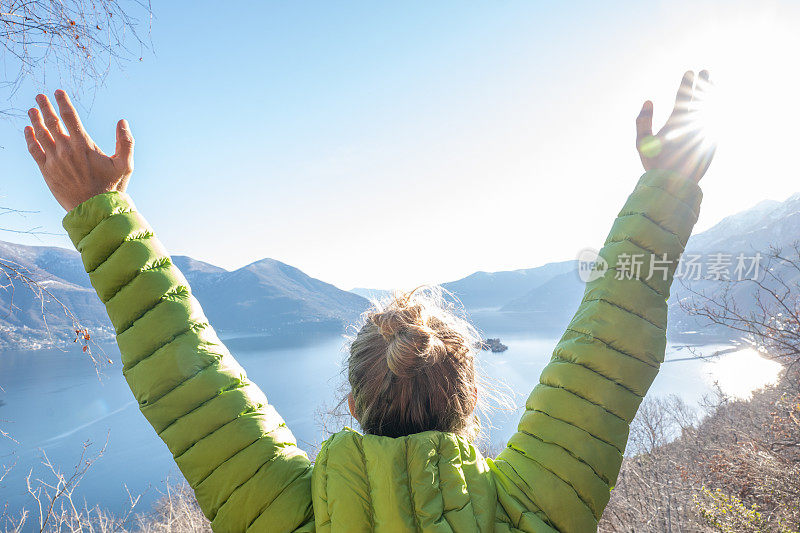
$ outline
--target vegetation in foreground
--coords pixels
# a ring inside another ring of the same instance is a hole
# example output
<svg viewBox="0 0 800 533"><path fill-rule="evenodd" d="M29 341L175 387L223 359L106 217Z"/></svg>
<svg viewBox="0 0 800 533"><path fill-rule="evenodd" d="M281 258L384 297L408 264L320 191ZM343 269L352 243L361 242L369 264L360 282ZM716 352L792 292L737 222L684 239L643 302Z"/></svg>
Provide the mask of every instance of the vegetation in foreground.
<svg viewBox="0 0 800 533"><path fill-rule="evenodd" d="M784 371L779 383L755 392L750 400L733 400L720 394L704 406L708 415L698 422L698 413L675 397L645 400L632 427L627 456L599 529L603 532L723 532L774 532L787 533L800 531L800 395L797 372Z"/></svg>

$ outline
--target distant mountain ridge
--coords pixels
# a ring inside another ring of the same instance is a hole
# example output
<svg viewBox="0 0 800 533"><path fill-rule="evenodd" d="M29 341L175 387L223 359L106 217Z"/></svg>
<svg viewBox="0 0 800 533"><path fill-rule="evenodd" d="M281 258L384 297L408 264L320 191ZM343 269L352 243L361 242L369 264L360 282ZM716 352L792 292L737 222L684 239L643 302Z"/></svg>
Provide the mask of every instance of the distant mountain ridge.
<svg viewBox="0 0 800 533"><path fill-rule="evenodd" d="M699 255L707 264L712 256L725 253L734 264L740 254L748 261L754 261L762 273L764 268L770 267L776 275L789 285L794 284L800 286L800 273L791 265L777 263L766 265L770 247L782 249L787 256L791 256L800 239L800 193L796 193L781 202L766 199L751 208L727 217L711 228L690 238L684 256ZM681 308L681 301L702 300L697 294L712 296L720 293L724 286L722 282L706 279L694 280L680 280L674 284L669 302L670 318L670 330L674 333L690 331L719 331L725 333L724 328L709 326L706 320L689 315ZM735 302L740 311L746 313L757 308L753 283L730 283L728 297ZM756 254L761 254L761 260L756 260ZM772 288L781 291L781 287L774 286ZM771 285L770 280L765 280L767 286Z"/></svg>
<svg viewBox="0 0 800 533"><path fill-rule="evenodd" d="M357 287L350 290L351 292L369 300L380 300L386 298L392 294L392 290L378 289L373 289L367 288Z"/></svg>
<svg viewBox="0 0 800 533"><path fill-rule="evenodd" d="M366 299L309 276L297 268L273 259L263 259L231 272L196 268L185 274L195 295L202 304L211 323L222 330L238 332L267 332L274 333L309 326L336 331L356 320L368 304Z"/></svg>
<svg viewBox="0 0 800 533"><path fill-rule="evenodd" d="M369 303L363 298L311 277L294 267L273 259L264 259L232 271L184 256L173 256L172 260L184 274L212 324L223 333L276 335L304 333L338 332L358 317ZM72 335L72 322L55 299L60 301L73 312L83 325L90 327L98 338L111 338L112 332L105 309L90 284L78 252L56 247L27 246L0 241L0 257L4 262L45 287L53 296L46 296L45 314L41 308L41 302L18 279L13 285L13 290L0 291L0 310L10 310L0 317L0 349L16 347L36 348L51 344L50 333L58 340L69 340Z"/></svg>
<svg viewBox="0 0 800 533"><path fill-rule="evenodd" d="M369 304L368 298L383 298L389 291L360 288L345 292L328 283L311 277L294 267L273 259L264 259L232 271L184 256L173 256L172 260L183 272L212 323L223 333L249 335L301 335L313 332L341 332L346 325L354 322ZM512 333L555 335L562 332L579 303L584 287L576 272L576 260L547 263L535 268L496 272L476 272L464 278L441 284L459 299L480 329L493 335ZM781 247L792 246L800 237L800 196L800 192L781 202L768 200L726 218L711 228L691 237L685 254L744 253L764 252L770 245ZM109 336L111 332L105 310L90 285L78 253L61 248L19 245L0 241L0 257L6 264L17 265L33 279L39 281L84 323ZM46 327L69 334L71 322L53 300L46 305L50 312L46 323L42 316L40 302L18 282L13 290L0 291L0 310L10 310L0 317L0 349L15 347L37 347L47 344ZM670 301L670 333L676 335L706 327L680 307L680 301L694 291L715 291L720 283L702 279L697 281L676 281ZM735 287L737 300L747 307L753 299L746 286ZM800 277L787 272L790 280Z"/></svg>
<svg viewBox="0 0 800 533"><path fill-rule="evenodd" d="M748 209L727 217L709 229L689 238L684 256L699 255L706 265L714 254L727 254L733 262L739 253L748 258L767 252L770 246L790 249L800 238L800 192L783 201L765 200ZM513 330L521 328L553 334L560 334L569 322L581 299L585 286L574 270L553 276L524 295L509 301L499 309L500 317L476 313L478 323L484 321L496 330L507 325ZM701 334L716 336L729 334L723 328L710 326L704 319L691 315L681 305L681 301L697 293L712 296L724 287L720 281L705 279L677 279L673 285L669 304L669 333L673 338ZM731 295L744 311L755 304L752 284L733 284ZM788 282L800 282L800 273L786 267L781 276Z"/></svg>
<svg viewBox="0 0 800 533"><path fill-rule="evenodd" d="M474 310L489 309L498 309L506 304L510 300L518 297L539 286L555 276L574 270L577 264L575 260L549 263L538 267L508 271L490 272L479 271L459 280L443 283L442 287L454 294L463 303L466 308Z"/></svg>
<svg viewBox="0 0 800 533"><path fill-rule="evenodd" d="M725 218L711 228L690 238L686 248L686 253L712 253L716 251L735 252L744 252L767 249L770 245L781 246L789 246L800 237L800 193L796 193L782 202L765 200L748 209Z"/></svg>

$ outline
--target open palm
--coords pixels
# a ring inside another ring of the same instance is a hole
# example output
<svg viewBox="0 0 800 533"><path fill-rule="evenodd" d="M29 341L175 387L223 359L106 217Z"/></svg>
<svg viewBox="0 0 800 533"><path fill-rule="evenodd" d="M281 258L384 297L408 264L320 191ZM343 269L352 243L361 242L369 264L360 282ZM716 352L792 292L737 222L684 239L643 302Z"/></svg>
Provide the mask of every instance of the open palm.
<svg viewBox="0 0 800 533"><path fill-rule="evenodd" d="M29 152L37 164L47 184L57 201L68 211L95 195L111 191L124 191L133 170L133 150L134 142L127 121L121 120L117 123L115 155L107 156L86 132L76 111L65 92L59 89L55 94L63 125L49 99L41 93L36 99L40 109L32 108L28 112L32 125L25 128L25 136Z"/></svg>
<svg viewBox="0 0 800 533"><path fill-rule="evenodd" d="M698 182L706 172L713 158L716 147L707 137L701 120L702 106L710 84L708 71L703 70L699 74L696 85L694 72L689 71L684 74L676 98L674 109L665 124L654 136L652 132L653 104L649 100L645 102L636 121L637 136L636 141L639 154L645 170L659 169L673 171L688 179Z"/></svg>

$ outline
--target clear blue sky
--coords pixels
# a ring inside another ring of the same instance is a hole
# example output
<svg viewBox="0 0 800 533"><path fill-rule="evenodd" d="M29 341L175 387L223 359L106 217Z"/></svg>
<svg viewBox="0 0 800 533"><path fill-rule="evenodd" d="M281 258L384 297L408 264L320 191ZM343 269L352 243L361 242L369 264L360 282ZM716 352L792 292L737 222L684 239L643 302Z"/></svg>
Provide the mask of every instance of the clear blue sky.
<svg viewBox="0 0 800 533"><path fill-rule="evenodd" d="M708 67L717 81L722 111L719 156L704 182L706 196L700 229L764 198L782 199L800 189L795 162L800 78L796 57L800 11L794 2L751 1L593 2L496 1L378 2L256 2L232 4L156 1L152 35L154 50L110 75L103 87L81 99L85 125L101 147L112 150L115 120L127 117L136 138L136 170L129 191L170 251L233 269L264 257L278 258L337 286L406 287L458 278L473 271L521 268L574 257L581 248L600 245L613 217L641 172L633 144L633 121L644 98L655 100L657 121L664 119L683 70ZM59 233L62 214L28 157L21 134L23 120L0 122L0 204L39 212L22 221L6 214L0 226L20 229L36 226ZM52 94L60 82L52 76L46 82L25 85L8 105L27 108L38 89ZM3 232L0 240L68 246L65 236L32 237Z"/></svg>

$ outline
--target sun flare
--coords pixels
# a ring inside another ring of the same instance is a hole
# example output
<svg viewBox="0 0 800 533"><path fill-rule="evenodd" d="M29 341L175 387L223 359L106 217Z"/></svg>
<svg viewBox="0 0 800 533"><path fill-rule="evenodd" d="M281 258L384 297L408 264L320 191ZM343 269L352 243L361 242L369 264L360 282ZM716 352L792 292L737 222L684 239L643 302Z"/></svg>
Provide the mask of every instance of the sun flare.
<svg viewBox="0 0 800 533"><path fill-rule="evenodd" d="M695 103L694 126L702 129L705 142L715 142L737 150L745 138L767 135L771 137L783 138L795 135L793 126L797 116L790 117L789 102L793 101L795 89L800 83L800 69L785 63L785 51L799 48L800 38L791 21L780 18L767 8L754 8L750 13L739 13L727 20L718 20L710 30L693 33L687 37L685 46L692 50L692 54L700 59L697 63L711 71L711 84L706 91L706 98Z"/></svg>

